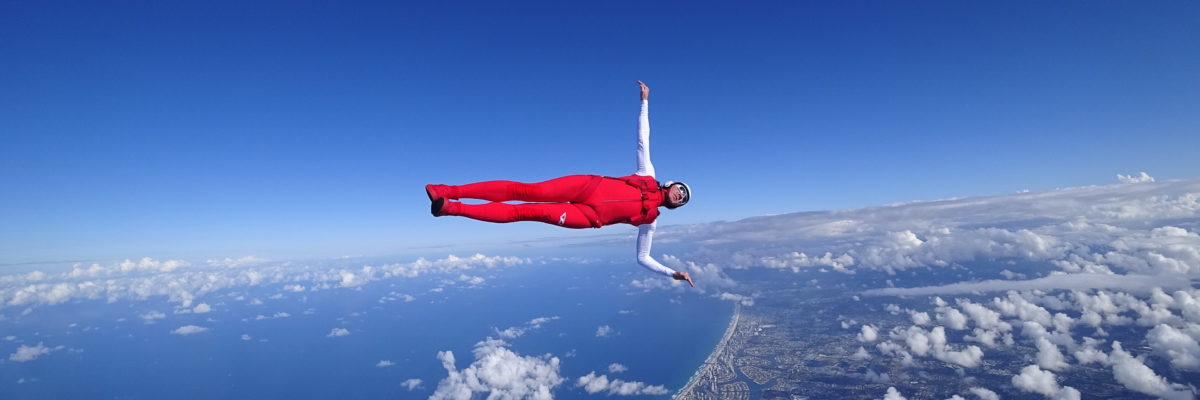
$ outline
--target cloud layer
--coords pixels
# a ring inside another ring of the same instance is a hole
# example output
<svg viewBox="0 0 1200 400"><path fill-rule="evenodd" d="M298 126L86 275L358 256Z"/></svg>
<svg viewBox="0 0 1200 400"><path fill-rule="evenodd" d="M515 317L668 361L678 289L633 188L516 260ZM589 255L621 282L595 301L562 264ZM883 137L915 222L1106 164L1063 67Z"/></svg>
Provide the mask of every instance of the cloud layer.
<svg viewBox="0 0 1200 400"><path fill-rule="evenodd" d="M212 307L204 303L193 305L195 299L212 292L230 288L272 285L282 285L288 292L355 287L377 280L391 278L412 278L426 274L452 274L479 268L493 268L528 264L532 261L526 258L477 255L465 258L453 256L431 261L422 258L410 263L399 263L376 266L366 265L356 268L327 268L289 263L269 263L253 258L223 262L211 261L205 265L194 265L182 260L155 260L147 257L137 261L126 260L109 266L94 264L86 267L76 266L67 272L51 273L36 271L22 274L0 276L0 307L54 305L77 299L100 300L110 302L121 300L143 300L154 297L162 297L196 313L211 312ZM473 285L482 284L482 277L469 277L463 282ZM156 319L156 315L142 316L149 322Z"/></svg>
<svg viewBox="0 0 1200 400"><path fill-rule="evenodd" d="M1110 273L1114 269L1146 275L1177 274L1200 276L1200 255L1195 250L1200 243L1200 234L1171 224L1188 223L1193 226L1200 210L1200 179L1084 187L998 196L928 201L836 211L798 213L750 218L738 221L660 228L664 241L700 243L699 261L734 268L759 267L796 270L818 268L847 272L863 269L895 271L916 267L940 267L980 259L1015 259L1056 263L1066 272Z"/></svg>

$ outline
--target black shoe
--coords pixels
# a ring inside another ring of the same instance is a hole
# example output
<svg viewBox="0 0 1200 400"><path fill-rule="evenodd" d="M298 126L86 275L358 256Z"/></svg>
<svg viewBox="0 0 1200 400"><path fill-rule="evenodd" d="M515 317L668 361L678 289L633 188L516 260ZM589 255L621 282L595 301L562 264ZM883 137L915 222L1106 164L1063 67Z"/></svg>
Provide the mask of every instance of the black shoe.
<svg viewBox="0 0 1200 400"><path fill-rule="evenodd" d="M445 215L444 210L446 201L445 198L438 198L431 202L431 214L436 217L439 217Z"/></svg>

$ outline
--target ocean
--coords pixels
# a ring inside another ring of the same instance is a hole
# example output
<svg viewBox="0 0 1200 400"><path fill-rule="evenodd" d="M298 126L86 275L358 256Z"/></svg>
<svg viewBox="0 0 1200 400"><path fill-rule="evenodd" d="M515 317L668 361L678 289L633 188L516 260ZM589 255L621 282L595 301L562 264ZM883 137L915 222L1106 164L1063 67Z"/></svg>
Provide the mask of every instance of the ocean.
<svg viewBox="0 0 1200 400"><path fill-rule="evenodd" d="M558 261L500 268L478 268L457 274L433 274L412 278L385 278L355 287L296 292L282 290L282 285L232 287L205 294L193 302L211 305L212 312L177 314L175 305L158 296L140 300L73 300L64 304L34 307L26 316L20 308L4 309L2 349L12 355L18 346L44 345L49 351L29 361L0 360L0 397L7 399L88 398L144 399L179 398L427 398L447 374L436 354L452 350L459 370L471 363L474 344L512 327L525 329L521 336L504 338L511 350L525 357L549 354L560 359L563 383L552 392L559 398L576 398L590 395L576 385L577 378L593 372L615 379L665 386L671 394L684 385L718 343L729 321L734 304L694 291L641 290L628 284L633 279L658 279L633 262L593 261L589 262ZM204 330L184 336L171 332L191 324ZM537 328L528 326L531 319L550 317ZM627 371L609 372L610 364L625 365ZM403 382L413 379L422 381L411 388Z"/></svg>

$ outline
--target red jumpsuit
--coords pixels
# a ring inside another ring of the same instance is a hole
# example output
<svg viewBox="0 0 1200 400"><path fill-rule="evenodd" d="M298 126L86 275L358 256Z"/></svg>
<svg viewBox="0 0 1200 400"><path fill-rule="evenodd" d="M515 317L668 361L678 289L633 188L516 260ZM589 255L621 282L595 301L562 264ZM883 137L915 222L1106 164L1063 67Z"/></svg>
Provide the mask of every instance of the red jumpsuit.
<svg viewBox="0 0 1200 400"><path fill-rule="evenodd" d="M521 221L538 221L570 228L597 228L607 225L625 223L637 226L654 222L658 214L658 206L662 204L663 194L656 180L652 176L634 175L619 177L609 177L594 175L571 175L536 183L525 183L510 181L489 181L456 186L441 186L438 190L442 196L451 199L469 198L493 201L485 204L465 204L458 202L449 202L446 206L446 214L462 216L484 221L502 223ZM532 203L509 204L504 201L523 201Z"/></svg>

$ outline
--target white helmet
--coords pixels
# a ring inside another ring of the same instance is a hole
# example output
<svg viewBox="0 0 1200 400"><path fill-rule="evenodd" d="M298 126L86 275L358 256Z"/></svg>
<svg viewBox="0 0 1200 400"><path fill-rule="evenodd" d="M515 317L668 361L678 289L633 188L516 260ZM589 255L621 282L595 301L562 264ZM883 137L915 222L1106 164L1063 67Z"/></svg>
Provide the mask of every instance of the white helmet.
<svg viewBox="0 0 1200 400"><path fill-rule="evenodd" d="M675 207L667 206L670 209L676 208L683 205L687 204L690 199L691 192L690 188L686 183L675 181L668 181L662 185L662 188L666 189L671 187L673 185L679 185L682 193L683 197L682 203Z"/></svg>

